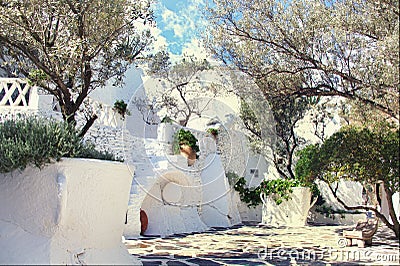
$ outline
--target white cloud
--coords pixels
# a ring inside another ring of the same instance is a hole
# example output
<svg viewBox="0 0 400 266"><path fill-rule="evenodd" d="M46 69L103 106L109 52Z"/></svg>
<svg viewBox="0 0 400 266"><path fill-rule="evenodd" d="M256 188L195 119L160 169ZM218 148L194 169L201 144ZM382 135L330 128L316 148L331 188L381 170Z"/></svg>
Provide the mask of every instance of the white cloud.
<svg viewBox="0 0 400 266"><path fill-rule="evenodd" d="M158 7L162 9L162 14L161 16L164 21L168 21L171 17L175 17L176 15L175 13L168 9L164 6L162 6Z"/></svg>
<svg viewBox="0 0 400 266"><path fill-rule="evenodd" d="M198 58L206 58L208 57L207 53L205 49L199 40L195 38L192 38L190 42L185 43L182 48L182 54L193 55Z"/></svg>
<svg viewBox="0 0 400 266"><path fill-rule="evenodd" d="M175 37L183 38L183 34L185 31L185 20L179 15L168 9L164 6L162 6L162 12L161 17L164 24L165 22L164 30L172 30L174 33Z"/></svg>
<svg viewBox="0 0 400 266"><path fill-rule="evenodd" d="M176 37L183 38L183 35L185 31L185 29L182 25L176 24L174 25L173 26L173 30Z"/></svg>
<svg viewBox="0 0 400 266"><path fill-rule="evenodd" d="M158 8L160 12L160 17L163 24L163 29L169 31L173 31L175 37L181 41L185 41L190 40L197 30L196 26L201 27L204 22L201 19L201 9L197 8L199 4L203 4L205 2L202 0L193 0L189 1L186 1L178 11L169 10L166 6L159 2Z"/></svg>
<svg viewBox="0 0 400 266"><path fill-rule="evenodd" d="M165 37L161 35L161 30L155 27L151 28L150 27L150 31L155 40L154 41L152 45L153 45L154 49L158 51L158 50L162 50L162 48L167 47L168 43Z"/></svg>

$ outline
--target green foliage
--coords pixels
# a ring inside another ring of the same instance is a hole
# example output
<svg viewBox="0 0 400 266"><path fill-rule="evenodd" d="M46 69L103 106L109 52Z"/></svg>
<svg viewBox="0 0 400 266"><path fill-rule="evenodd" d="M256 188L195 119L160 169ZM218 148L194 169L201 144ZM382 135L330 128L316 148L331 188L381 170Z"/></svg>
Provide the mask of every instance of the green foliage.
<svg viewBox="0 0 400 266"><path fill-rule="evenodd" d="M209 133L215 136L217 136L219 132L218 129L214 128L208 128L207 131L207 133Z"/></svg>
<svg viewBox="0 0 400 266"><path fill-rule="evenodd" d="M117 100L114 104L114 108L124 119L125 117L125 115L130 115L130 112L127 108L127 103L124 102L124 100Z"/></svg>
<svg viewBox="0 0 400 266"><path fill-rule="evenodd" d="M298 147L305 141L297 135L295 129L298 123L304 116L307 110L309 102L308 98L304 97L299 98L291 97L286 97L281 95L277 96L269 95L266 99L270 105L274 121L274 129L273 133L275 141L272 143L265 143L265 138L262 133L260 122L254 112L244 100L241 100L240 111L240 117L249 133L251 146L256 153L264 153L267 145L272 149L273 155L273 161L281 177L287 179L294 179L295 175L293 171L295 159L293 155Z"/></svg>
<svg viewBox="0 0 400 266"><path fill-rule="evenodd" d="M310 187L310 185L303 183L299 180L287 179L282 179L266 180L262 181L258 187L254 188L247 188L245 177L240 177L236 174L230 172L226 175L230 184L234 183L234 189L239 192L240 197L242 201L246 203L250 207L254 207L262 203L260 196L261 193L263 193L267 196L271 196L273 198L277 205L281 204L285 200L291 199L289 194L293 192L292 187L306 186ZM314 192L312 187L311 190Z"/></svg>
<svg viewBox="0 0 400 266"><path fill-rule="evenodd" d="M206 45L216 58L224 62L233 69L238 69L255 78L264 95L272 93L276 95L318 96L331 95L343 96L352 100L359 100L371 108L376 108L399 120L399 20L399 0L385 0L367 1L363 0L341 1L322 1L318 0L296 1L266 0L212 0L213 4L208 6L204 12L208 21Z"/></svg>
<svg viewBox="0 0 400 266"><path fill-rule="evenodd" d="M161 121L161 123L167 123L171 124L175 121L168 116L166 114Z"/></svg>
<svg viewBox="0 0 400 266"><path fill-rule="evenodd" d="M384 181L386 187L390 189L393 193L399 191L399 129L395 130L388 125L382 125L374 131L367 128L347 127L334 134L321 145L316 145L308 146L299 153L299 159L296 166L296 173L302 178L306 180L313 180L317 178L330 183L341 178L356 181L363 183L374 183L380 180Z"/></svg>
<svg viewBox="0 0 400 266"><path fill-rule="evenodd" d="M319 194L318 189L315 183L314 182L315 180L313 176L308 174L308 170L310 166L316 158L317 154L318 145L308 145L303 149L297 152L296 155L300 158L296 163L295 170L295 174L298 180L310 187L314 195L315 194Z"/></svg>
<svg viewBox="0 0 400 266"><path fill-rule="evenodd" d="M300 183L298 181L289 179L277 179L273 180L265 180L260 184L258 188L260 193L264 193L267 196L272 196L275 201L278 205L282 203L284 199L286 200L290 199L290 193L292 193L293 192L292 187L300 186Z"/></svg>
<svg viewBox="0 0 400 266"><path fill-rule="evenodd" d="M332 183L341 179L356 181L361 183L368 192L370 186L383 181L385 193L387 194L387 198L391 198L393 194L400 191L399 168L399 129L395 128L388 124L384 123L372 129L364 127L346 127L331 136L320 145L314 146L310 146L301 152L296 171L301 177L307 180L319 179L331 185ZM392 223L382 214L378 208L371 208L383 222L399 236L399 223L394 214L394 208L393 203L388 205L389 212L391 216ZM343 205L349 210L365 209L366 207L360 206L356 207ZM336 198L340 199L335 191L331 186L331 190Z"/></svg>
<svg viewBox="0 0 400 266"><path fill-rule="evenodd" d="M31 165L41 168L47 164L60 160L61 157L81 157L102 159L111 160L115 158L109 153L101 153L95 150L93 145L89 143L84 143L72 126L64 122L60 122L50 119L31 117L26 118L5 120L0 125L0 172L3 173L12 171L16 169L23 169L28 166Z"/></svg>
<svg viewBox="0 0 400 266"><path fill-rule="evenodd" d="M31 71L30 70L28 78L28 82L31 86L47 80L49 79L49 76L42 70L40 69L36 69Z"/></svg>
<svg viewBox="0 0 400 266"><path fill-rule="evenodd" d="M234 186L234 189L239 192L240 198L243 202L244 202L250 207L255 207L261 203L262 203L260 196L259 190L256 188L248 188L246 184L246 181L244 177L240 177Z"/></svg>
<svg viewBox="0 0 400 266"><path fill-rule="evenodd" d="M147 50L153 39L148 29L144 29L140 24L150 24L154 18L152 9L147 1L109 0L68 0L50 1L32 0L28 1L9 0L0 2L0 55L1 61L0 70L12 66L13 72L20 76L28 77L30 83L35 85L52 95L59 101L63 118L72 124L77 125L75 118L77 111L86 111L88 104L87 96L96 88L103 87L108 80L112 81L117 85L122 84L125 72L136 59ZM87 111L87 121L80 134L84 135L97 117L94 113L89 116Z"/></svg>
<svg viewBox="0 0 400 266"><path fill-rule="evenodd" d="M193 115L201 116L203 110L201 98L205 96L214 97L218 93L213 88L212 84L206 84L199 81L202 72L212 69L211 64L205 59L199 59L194 56L185 55L177 62L173 62L166 51L162 51L149 57L148 64L148 74L166 82L164 90L156 91L154 97L154 108L166 111L169 116L176 120L180 120L183 126L186 126L188 122Z"/></svg>
<svg viewBox="0 0 400 266"><path fill-rule="evenodd" d="M190 131L191 130L185 130L181 128L175 135L174 137L175 139L174 143L179 145L177 146L179 147L182 145L187 145L191 147L196 153L200 151L199 147L197 144L198 140L197 139ZM178 152L179 154L179 149Z"/></svg>
<svg viewBox="0 0 400 266"><path fill-rule="evenodd" d="M75 157L84 158L96 159L103 160L118 161L123 162L123 159L119 158L116 158L113 154L108 151L100 151L96 149L94 144L90 142L87 142L83 143L79 152Z"/></svg>
<svg viewBox="0 0 400 266"><path fill-rule="evenodd" d="M255 139L260 139L262 136L261 132L261 128L258 119L257 121L257 117L254 112L250 107L248 103L247 104L245 100L241 99L240 104L240 117L244 124L246 128L247 129L248 129Z"/></svg>

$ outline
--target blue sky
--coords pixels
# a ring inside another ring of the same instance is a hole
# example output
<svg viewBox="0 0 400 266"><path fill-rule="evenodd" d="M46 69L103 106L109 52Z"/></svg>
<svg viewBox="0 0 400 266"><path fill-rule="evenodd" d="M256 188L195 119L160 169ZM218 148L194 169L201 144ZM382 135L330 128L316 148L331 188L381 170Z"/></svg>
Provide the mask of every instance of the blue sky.
<svg viewBox="0 0 400 266"><path fill-rule="evenodd" d="M201 8L200 6L204 5L205 0L159 0L156 6L155 12L157 25L160 31L159 34L160 35L159 39L163 41L171 53L177 55L184 53L192 54L197 53L202 53L198 38L197 37L197 28L203 28L204 22L201 18Z"/></svg>

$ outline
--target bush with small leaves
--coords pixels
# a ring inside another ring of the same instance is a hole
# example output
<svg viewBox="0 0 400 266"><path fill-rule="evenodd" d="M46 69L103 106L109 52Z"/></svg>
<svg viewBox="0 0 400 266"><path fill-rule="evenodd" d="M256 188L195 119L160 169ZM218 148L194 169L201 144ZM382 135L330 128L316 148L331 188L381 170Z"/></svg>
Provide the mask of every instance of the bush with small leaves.
<svg viewBox="0 0 400 266"><path fill-rule="evenodd" d="M10 172L17 169L23 169L31 165L41 168L47 164L58 161L63 157L94 158L98 159L115 160L112 154L96 151L91 143L84 143L73 126L65 122L61 122L51 119L35 117L24 117L20 118L14 118L0 122L0 173Z"/></svg>

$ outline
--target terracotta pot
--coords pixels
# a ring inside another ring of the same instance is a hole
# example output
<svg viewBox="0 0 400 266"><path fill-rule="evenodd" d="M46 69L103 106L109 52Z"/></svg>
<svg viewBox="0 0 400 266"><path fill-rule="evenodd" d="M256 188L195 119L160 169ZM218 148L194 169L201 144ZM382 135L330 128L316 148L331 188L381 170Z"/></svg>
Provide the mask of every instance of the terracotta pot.
<svg viewBox="0 0 400 266"><path fill-rule="evenodd" d="M195 163L196 159L196 152L189 146L185 144L180 146L180 151L181 155L186 156L184 157L188 158L188 166L192 166Z"/></svg>
<svg viewBox="0 0 400 266"><path fill-rule="evenodd" d="M147 230L148 224L148 217L145 211L141 209L140 212L141 231L140 234L143 235L144 235L145 231Z"/></svg>

